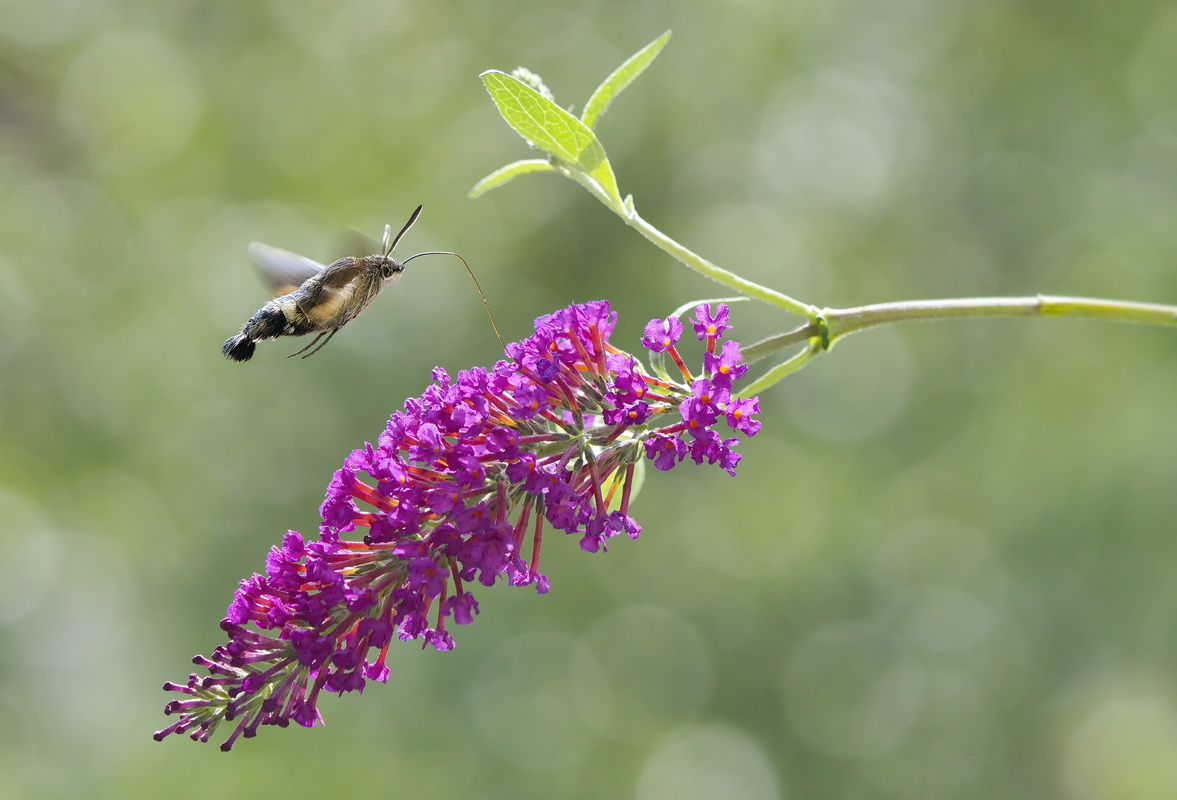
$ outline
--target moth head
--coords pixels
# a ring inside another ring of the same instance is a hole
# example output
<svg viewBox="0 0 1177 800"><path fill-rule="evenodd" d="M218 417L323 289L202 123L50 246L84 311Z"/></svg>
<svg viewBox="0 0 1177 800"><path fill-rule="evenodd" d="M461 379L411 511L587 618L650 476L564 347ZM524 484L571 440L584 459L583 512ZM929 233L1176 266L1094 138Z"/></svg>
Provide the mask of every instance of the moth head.
<svg viewBox="0 0 1177 800"><path fill-rule="evenodd" d="M366 258L365 260L370 262L370 268L386 283L394 280L400 277L405 268L404 263L400 262L388 255L374 255Z"/></svg>
<svg viewBox="0 0 1177 800"><path fill-rule="evenodd" d="M404 272L405 264L391 257L391 253L399 241L413 225L421 213L422 207L418 206L400 231L393 237L391 230L391 226L386 224L384 229L381 254L367 257L370 266L386 284L394 281Z"/></svg>

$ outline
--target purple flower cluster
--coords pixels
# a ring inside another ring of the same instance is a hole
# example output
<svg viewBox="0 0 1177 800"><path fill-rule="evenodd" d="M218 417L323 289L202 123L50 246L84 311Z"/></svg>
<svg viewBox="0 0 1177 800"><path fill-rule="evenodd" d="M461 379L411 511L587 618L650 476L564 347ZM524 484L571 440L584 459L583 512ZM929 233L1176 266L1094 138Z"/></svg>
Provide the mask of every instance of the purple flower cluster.
<svg viewBox="0 0 1177 800"><path fill-rule="evenodd" d="M607 343L617 318L604 300L572 306L536 320L534 336L506 346L507 357L490 370L471 368L453 379L438 367L430 388L393 415L376 443L352 452L327 488L319 539L311 542L291 530L267 557L266 572L242 581L221 625L230 642L193 661L209 673L163 687L188 697L168 702L164 713L180 715L174 724L154 734L157 740L178 732L207 742L222 722L237 721L221 749L228 750L239 736L252 737L261 725L312 725L322 721L317 704L320 693L362 690L367 680L387 681L387 652L393 639L419 639L441 651L455 646L445 623L468 624L479 609L468 585L492 586L502 574L511 585L532 585L542 595L550 584L538 568L544 525L578 536L582 550L596 552L618 533L636 539L641 528L628 513L635 466L646 456L662 471L685 460L715 464L734 476L737 438L723 438L717 424L751 437L759 430L757 399L733 397L731 383L745 373L736 341L715 345L729 327L727 306L698 308L693 325L706 350L701 376L692 375L675 348L684 326L677 318L649 322L641 342L652 351L670 356L683 376L683 383L653 377L634 357ZM361 540L343 537L358 528L367 529Z"/></svg>

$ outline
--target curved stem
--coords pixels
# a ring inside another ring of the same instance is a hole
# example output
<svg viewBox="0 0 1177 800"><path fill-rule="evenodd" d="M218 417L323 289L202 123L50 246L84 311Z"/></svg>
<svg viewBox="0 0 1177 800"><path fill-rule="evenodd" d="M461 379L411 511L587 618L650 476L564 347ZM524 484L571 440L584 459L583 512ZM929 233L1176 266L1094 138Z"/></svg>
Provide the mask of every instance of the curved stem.
<svg viewBox="0 0 1177 800"><path fill-rule="evenodd" d="M748 385L740 388L739 395L745 397L757 394L777 383L788 375L802 368L823 351L818 343L812 341L810 345L780 364L774 367Z"/></svg>
<svg viewBox="0 0 1177 800"><path fill-rule="evenodd" d="M1077 297L1036 295L1027 297L998 297L908 301L870 305L844 309L827 309L822 312L827 324L831 344L853 333L880 325L909 321L928 321L967 318L987 318L1021 316L1057 317L1061 316L1156 325L1177 326L1177 307L1124 301Z"/></svg>
<svg viewBox="0 0 1177 800"><path fill-rule="evenodd" d="M750 364L768 357L794 344L809 341L820 335L816 323L808 323L790 331L763 339L741 350L741 354L745 363Z"/></svg>
<svg viewBox="0 0 1177 800"><path fill-rule="evenodd" d="M571 167L561 162L555 165L556 169L564 175L579 183L605 206L624 218L624 213L615 200L594 180L582 171Z"/></svg>
<svg viewBox="0 0 1177 800"><path fill-rule="evenodd" d="M610 195L590 176L582 170L561 162L553 165L563 174L579 183L607 207L617 213L625 223L639 232L648 240L677 260L707 277L752 298L781 308L796 315L812 320L817 316L818 310L813 306L801 302L784 294L747 280L714 264L675 241L647 222L638 215L631 195L619 204L616 198Z"/></svg>
<svg viewBox="0 0 1177 800"><path fill-rule="evenodd" d="M679 261L722 285L806 319L806 324L785 333L762 340L745 349L742 354L749 363L765 358L798 343L807 342L807 346L763 375L744 390L747 395L767 388L801 367L848 335L877 326L899 322L1025 316L1057 317L1061 316L1177 327L1177 306L1091 298L1045 295L1021 297L993 297L906 301L876 304L842 309L821 309L745 279L708 261L664 234L639 216L630 195L620 202L605 192L592 178L580 171L559 163L557 169L578 182L648 240Z"/></svg>
<svg viewBox="0 0 1177 800"><path fill-rule="evenodd" d="M760 301L776 306L802 317L813 318L816 313L815 308L776 291L747 280L708 261L664 234L639 216L634 207L631 197L627 197L622 218L628 225L642 234L645 238L676 259L712 280Z"/></svg>

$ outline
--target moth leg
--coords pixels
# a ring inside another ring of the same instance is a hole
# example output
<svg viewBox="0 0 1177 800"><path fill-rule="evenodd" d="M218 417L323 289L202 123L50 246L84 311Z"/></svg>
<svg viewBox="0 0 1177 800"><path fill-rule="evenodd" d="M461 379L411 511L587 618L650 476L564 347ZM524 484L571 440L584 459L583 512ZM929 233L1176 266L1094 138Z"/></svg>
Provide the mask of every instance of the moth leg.
<svg viewBox="0 0 1177 800"><path fill-rule="evenodd" d="M287 358L298 356L313 348L325 335L329 339L331 335L333 335L335 331L334 330L329 332L320 332L310 343L299 350L288 355Z"/></svg>
<svg viewBox="0 0 1177 800"><path fill-rule="evenodd" d="M339 329L337 328L331 331L327 335L323 342L314 349L302 356L303 359L311 356L318 352L326 345Z"/></svg>
<svg viewBox="0 0 1177 800"><path fill-rule="evenodd" d="M338 327L328 333L322 343L301 357L304 359L311 356L318 352L326 345L339 329Z"/></svg>

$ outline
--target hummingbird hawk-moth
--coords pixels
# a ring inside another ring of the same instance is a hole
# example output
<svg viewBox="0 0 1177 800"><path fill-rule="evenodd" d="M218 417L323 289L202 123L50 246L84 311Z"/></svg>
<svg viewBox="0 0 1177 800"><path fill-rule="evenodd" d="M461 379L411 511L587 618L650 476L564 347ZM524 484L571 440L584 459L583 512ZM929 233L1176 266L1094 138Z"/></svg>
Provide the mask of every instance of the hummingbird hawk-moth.
<svg viewBox="0 0 1177 800"><path fill-rule="evenodd" d="M288 356L309 357L323 348L336 332L363 311L383 289L396 283L401 277L408 262L422 255L452 255L465 262L458 254L444 251L421 252L399 262L391 256L393 249L421 214L422 206L418 206L398 234L392 238L390 225L385 227L381 252L373 255L343 257L325 266L303 256L256 242L249 245L251 259L273 291L275 296L246 321L239 333L225 341L222 350L225 357L234 361L247 361L253 356L257 342L287 336L317 335L308 345ZM470 268L466 265L485 304L486 300Z"/></svg>

